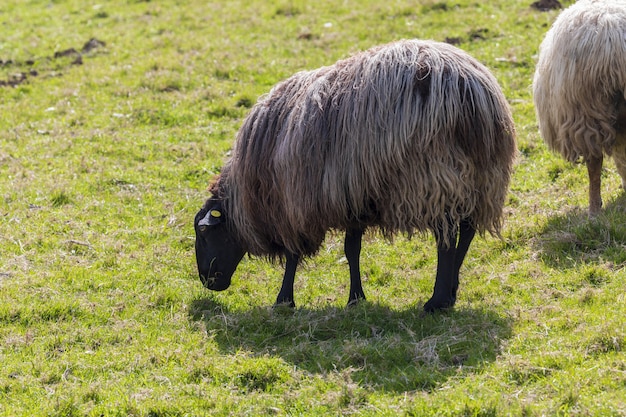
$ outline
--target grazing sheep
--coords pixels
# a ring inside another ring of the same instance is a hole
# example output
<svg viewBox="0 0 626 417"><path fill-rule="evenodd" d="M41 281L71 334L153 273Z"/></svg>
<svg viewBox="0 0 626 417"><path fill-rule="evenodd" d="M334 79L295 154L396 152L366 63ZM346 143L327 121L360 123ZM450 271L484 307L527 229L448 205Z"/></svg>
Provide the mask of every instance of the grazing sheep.
<svg viewBox="0 0 626 417"><path fill-rule="evenodd" d="M586 164L589 177L589 213L592 217L600 211L602 204L600 188L603 155L613 156L623 184L626 188L626 0L580 0L560 14L542 42L533 83L533 91L541 135L550 148L572 162L582 159Z"/></svg>
<svg viewBox="0 0 626 417"><path fill-rule="evenodd" d="M474 58L450 45L429 41L405 40L371 49L327 67L298 73L277 85L252 108L239 131L231 158L209 190L212 195L195 217L196 255L200 278L207 289L225 290L243 254L287 259L284 278L276 303L294 306L293 287L296 268L302 257L315 255L330 229L345 230L345 252L350 272L349 304L365 298L361 283L359 264L362 235L367 228L379 228L385 236L433 232L437 240L438 262L434 294L424 307L427 312L455 305L459 270L475 232L500 234L503 208L516 151L513 122L508 105L494 76Z"/></svg>

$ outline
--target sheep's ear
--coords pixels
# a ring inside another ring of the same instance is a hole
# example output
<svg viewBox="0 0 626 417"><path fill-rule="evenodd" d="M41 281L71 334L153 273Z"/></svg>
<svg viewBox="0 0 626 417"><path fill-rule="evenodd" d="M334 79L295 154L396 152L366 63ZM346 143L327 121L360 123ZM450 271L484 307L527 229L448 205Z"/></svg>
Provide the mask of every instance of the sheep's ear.
<svg viewBox="0 0 626 417"><path fill-rule="evenodd" d="M198 222L198 226L213 226L218 224L222 222L222 211L220 205L216 205L208 210L207 214Z"/></svg>

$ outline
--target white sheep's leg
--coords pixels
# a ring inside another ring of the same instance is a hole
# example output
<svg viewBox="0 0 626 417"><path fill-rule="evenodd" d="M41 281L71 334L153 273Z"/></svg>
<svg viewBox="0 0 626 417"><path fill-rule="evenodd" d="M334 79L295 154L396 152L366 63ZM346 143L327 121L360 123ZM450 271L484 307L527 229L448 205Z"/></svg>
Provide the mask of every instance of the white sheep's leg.
<svg viewBox="0 0 626 417"><path fill-rule="evenodd" d="M363 231L362 229L347 229L344 244L344 251L349 264L350 274L350 288L348 306L355 305L358 301L366 299L362 286L360 271L360 256Z"/></svg>
<svg viewBox="0 0 626 417"><path fill-rule="evenodd" d="M613 152L613 156L616 166L618 172L621 178L622 188L626 189L626 146L623 145L615 148Z"/></svg>
<svg viewBox="0 0 626 417"><path fill-rule="evenodd" d="M616 138L613 153L614 158L618 172L622 180L622 187L626 190L626 98L619 100L619 103L617 107L617 113L615 126L616 130Z"/></svg>
<svg viewBox="0 0 626 417"><path fill-rule="evenodd" d="M614 155L615 165L617 168L617 173L618 171L620 177L622 177L622 188L626 189L626 155Z"/></svg>
<svg viewBox="0 0 626 417"><path fill-rule="evenodd" d="M589 216L592 217L598 215L602 207L601 190L601 175L603 160L602 156L598 158L591 157L586 159L586 163L589 179Z"/></svg>
<svg viewBox="0 0 626 417"><path fill-rule="evenodd" d="M299 261L299 256L288 252L286 254L286 262L285 271L281 288L276 300L275 307L282 306L295 307L294 296L294 288L295 274Z"/></svg>

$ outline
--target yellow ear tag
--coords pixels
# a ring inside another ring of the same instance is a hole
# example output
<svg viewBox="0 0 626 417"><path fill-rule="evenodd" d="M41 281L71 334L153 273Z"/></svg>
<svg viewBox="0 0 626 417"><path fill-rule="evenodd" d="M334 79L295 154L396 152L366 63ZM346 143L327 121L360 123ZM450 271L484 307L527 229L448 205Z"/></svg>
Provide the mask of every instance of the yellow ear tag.
<svg viewBox="0 0 626 417"><path fill-rule="evenodd" d="M211 210L210 213L211 216L214 217L218 218L222 215L220 211L216 210Z"/></svg>

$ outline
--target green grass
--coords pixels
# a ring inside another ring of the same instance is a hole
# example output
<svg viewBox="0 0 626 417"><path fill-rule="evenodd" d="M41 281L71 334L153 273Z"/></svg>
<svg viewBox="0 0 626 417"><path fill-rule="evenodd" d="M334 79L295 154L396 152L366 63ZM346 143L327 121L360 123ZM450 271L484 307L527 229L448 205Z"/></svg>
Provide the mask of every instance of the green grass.
<svg viewBox="0 0 626 417"><path fill-rule="evenodd" d="M539 136L530 89L538 45L557 13L531 10L530 0L474 1L242 1L106 0L95 3L67 0L4 0L0 6L0 80L13 83L0 88L0 416L370 415L461 416L626 415L626 203L614 165L606 163L603 178L604 211L596 220L587 219L587 182L585 167L570 165L548 151ZM347 310L348 272L340 237L330 233L320 253L297 272L295 312L270 309L280 285L281 268L261 260L244 258L229 290L217 294L201 288L193 254L193 216L208 195L205 188L227 158L239 125L252 104L278 81L299 70L316 68L377 44L410 37L452 41L492 69L511 104L517 127L520 153L507 204L503 241L490 237L475 239L463 269L458 304L452 312L425 316L420 312L434 285L435 253L433 238L396 239L392 244L375 234L366 237L362 258L365 290L369 301ZM85 53L82 47L93 37L105 43ZM81 54L82 64L76 62L76 53L54 57L72 47Z"/></svg>

